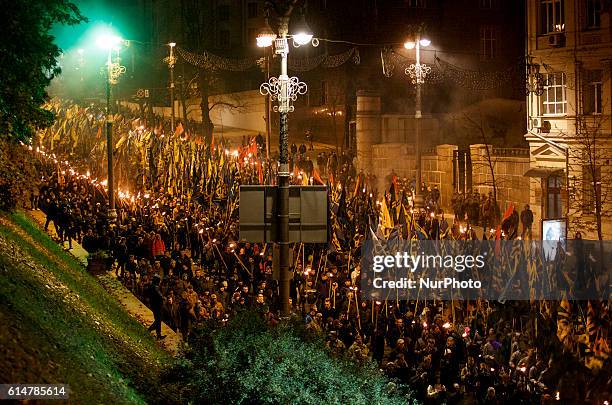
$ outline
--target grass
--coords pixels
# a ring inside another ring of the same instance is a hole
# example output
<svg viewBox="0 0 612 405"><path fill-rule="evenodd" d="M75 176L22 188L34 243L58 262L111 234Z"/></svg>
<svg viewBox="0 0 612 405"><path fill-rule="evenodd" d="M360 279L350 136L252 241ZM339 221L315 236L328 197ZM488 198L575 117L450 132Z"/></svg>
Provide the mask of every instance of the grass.
<svg viewBox="0 0 612 405"><path fill-rule="evenodd" d="M32 365L41 369L41 378L69 384L79 402L94 403L138 403L167 402L157 390L160 370L173 363L171 356L158 346L142 325L132 318L84 269L76 259L65 252L24 214L17 213L4 217L10 226L0 225L0 237L18 249L13 253L0 250L0 269L3 274L0 278L0 319L11 325L34 352L33 359L51 361L58 366ZM14 344L16 351L19 345Z"/></svg>

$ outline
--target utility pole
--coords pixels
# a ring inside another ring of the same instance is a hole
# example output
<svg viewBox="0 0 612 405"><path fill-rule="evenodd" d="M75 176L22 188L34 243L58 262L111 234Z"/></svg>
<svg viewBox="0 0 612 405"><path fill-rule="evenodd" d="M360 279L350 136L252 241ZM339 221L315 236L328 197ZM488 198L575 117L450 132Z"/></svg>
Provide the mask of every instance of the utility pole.
<svg viewBox="0 0 612 405"><path fill-rule="evenodd" d="M266 17L266 25L263 32L257 37L257 46L262 47L268 47L274 45L275 53L281 57L281 70L278 78L274 77L270 78L260 86L260 93L278 101L278 105L274 110L279 112L280 119L279 132L279 167L277 176L278 192L278 238L277 242L279 246L279 292L281 313L284 317L290 314L289 293L292 274L290 270L289 247L290 243L289 234L289 178L288 113L294 111L294 106L290 103L296 100L298 95L307 93L307 86L296 77L289 77L287 73L287 57L289 52L288 33L290 15L297 0L291 0L282 11L276 10L279 15L278 38L269 26ZM298 34L292 36L294 42L299 45L305 45L313 39L309 29L304 22Z"/></svg>
<svg viewBox="0 0 612 405"><path fill-rule="evenodd" d="M108 220L112 223L116 220L117 214L115 209L114 188L113 152L112 120L111 113L111 84L113 77L112 48L108 50L107 68L106 93L106 131L108 179L107 178L108 190Z"/></svg>
<svg viewBox="0 0 612 405"><path fill-rule="evenodd" d="M420 34L417 34L416 41L416 56L417 76L415 92L415 149L416 163L415 186L415 191L414 206L416 209L420 209L424 207L424 200L421 191L422 178L421 161L422 160L421 153L421 139L420 141L421 133L422 105L421 84L423 81L420 66Z"/></svg>
<svg viewBox="0 0 612 405"><path fill-rule="evenodd" d="M280 275L279 279L280 289L281 313L286 316L290 313L289 298L291 274L289 268L289 174L288 141L289 83L289 79L287 73L287 57L289 50L287 39L289 16L284 16L279 19L279 32L280 38L276 40L276 52L281 54L281 72L279 78L280 89L279 100L279 113L280 117L279 134L279 167L278 172L279 214L279 253Z"/></svg>
<svg viewBox="0 0 612 405"><path fill-rule="evenodd" d="M170 50L169 57L166 58L166 62L168 63L170 74L170 93L171 115L171 132L173 133L175 129L175 108L174 106L175 102L174 91L175 87L174 78L174 67L176 63L177 59L174 55L174 48L176 45L175 41L168 44Z"/></svg>
<svg viewBox="0 0 612 405"><path fill-rule="evenodd" d="M126 72L125 66L120 65L119 52L121 44L128 42L115 35L103 35L97 39L98 46L108 50L107 62L105 71L106 87L106 108L105 112L106 118L106 132L108 177L107 181L108 191L108 211L107 218L109 223L114 223L117 217L114 195L115 189L113 170L113 150L114 146L112 134L111 96L111 85L116 84L120 75ZM112 50L117 50L117 61L113 63L112 56Z"/></svg>
<svg viewBox="0 0 612 405"><path fill-rule="evenodd" d="M421 86L424 82L425 78L432 68L420 63L420 46L428 47L432 41L421 37L420 27L416 32L414 40L407 41L403 46L407 49L415 49L416 57L416 63L411 65L405 70L405 74L411 77L412 81L415 86L415 155L416 164L414 203L414 208L419 210L424 208L424 200L421 191L422 177L421 162L422 158L421 153L421 133L422 105Z"/></svg>

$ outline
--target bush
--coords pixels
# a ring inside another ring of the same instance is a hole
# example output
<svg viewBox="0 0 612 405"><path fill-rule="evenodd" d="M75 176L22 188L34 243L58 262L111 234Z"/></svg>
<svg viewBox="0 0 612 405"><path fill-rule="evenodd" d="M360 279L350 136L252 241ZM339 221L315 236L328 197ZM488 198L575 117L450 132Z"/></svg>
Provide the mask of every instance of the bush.
<svg viewBox="0 0 612 405"><path fill-rule="evenodd" d="M196 403L260 404L405 404L412 402L406 387L394 385L372 365L360 366L348 360L331 357L320 339L305 339L304 326L286 322L275 328L268 328L256 313L247 312L238 315L229 322L227 326L216 330L210 327L202 331L192 344L183 364L175 368L166 380L173 385L182 385L184 400Z"/></svg>

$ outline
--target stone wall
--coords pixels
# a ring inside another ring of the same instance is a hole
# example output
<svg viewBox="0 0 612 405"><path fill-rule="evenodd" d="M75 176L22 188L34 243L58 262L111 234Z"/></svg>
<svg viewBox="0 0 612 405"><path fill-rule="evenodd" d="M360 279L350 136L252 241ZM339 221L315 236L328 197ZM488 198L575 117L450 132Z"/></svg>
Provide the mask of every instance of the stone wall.
<svg viewBox="0 0 612 405"><path fill-rule="evenodd" d="M503 211L512 202L519 212L525 204L529 204L529 178L522 175L529 169L529 154L527 149L499 149L489 146L494 169L494 174L497 187L497 198ZM372 173L377 176L379 190L388 187L385 180L391 172L395 172L399 177L411 179L415 177L415 158L412 145L403 143L386 143L373 145L372 152ZM440 145L433 149L423 151L422 162L422 179L429 186L437 185L440 190L442 205L446 210L450 210L450 203L454 190L453 165L453 155L458 146L454 145ZM470 150L472 161L472 174L473 188L482 194L488 194L492 189L492 178L486 156L486 145L471 145Z"/></svg>
<svg viewBox="0 0 612 405"><path fill-rule="evenodd" d="M529 204L530 198L529 185L531 180L523 175L530 169L529 149L500 149L489 146L489 151L493 168L492 176L487 157L487 150L486 145L470 145L470 151L472 162L472 174L473 188L482 194L487 194L493 191L493 178L494 174L497 187L497 199L503 211L511 202L520 213L525 204Z"/></svg>

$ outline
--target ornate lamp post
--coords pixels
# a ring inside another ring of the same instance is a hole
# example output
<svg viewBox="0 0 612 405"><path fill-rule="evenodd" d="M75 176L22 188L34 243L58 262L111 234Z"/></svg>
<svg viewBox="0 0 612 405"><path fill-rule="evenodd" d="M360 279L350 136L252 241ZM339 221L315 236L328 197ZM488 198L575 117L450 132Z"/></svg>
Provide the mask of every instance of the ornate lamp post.
<svg viewBox="0 0 612 405"><path fill-rule="evenodd" d="M431 40L421 37L420 32L417 32L414 41L410 40L404 43L405 49L415 49L416 57L416 63L411 65L405 69L405 74L409 76L415 86L416 93L415 100L415 151L416 165L415 184L414 207L421 210L424 206L424 200L421 191L422 178L421 165L421 147L420 143L421 121L422 116L421 109L422 107L421 86L424 82L425 77L430 73L431 68L424 64L420 63L420 46L426 47L431 44Z"/></svg>
<svg viewBox="0 0 612 405"><path fill-rule="evenodd" d="M163 60L168 64L170 75L170 93L171 115L171 131L173 132L175 129L175 110L174 103L175 105L174 96L174 91L175 87L174 78L174 68L176 64L177 60L176 56L174 54L174 48L176 45L175 41L168 44L169 48L169 56Z"/></svg>
<svg viewBox="0 0 612 405"><path fill-rule="evenodd" d="M260 94L269 96L271 100L278 100L278 105L274 106L274 111L279 113L280 118L279 137L279 167L277 180L278 184L279 218L278 236L280 273L279 282L280 289L281 313L286 316L290 313L289 298L289 290L291 275L289 267L289 167L288 144L288 113L295 110L291 102L296 100L298 95L304 95L307 91L307 85L296 77L289 77L287 73L287 57L289 52L288 35L289 18L296 1L291 1L288 6L281 13L277 8L278 20L278 38L271 28L266 17L266 24L263 30L257 37L257 46L262 47L268 47L274 45L275 53L281 57L281 68L279 77L272 77L260 86ZM302 29L292 36L295 45L304 45L312 41L312 34L302 25Z"/></svg>
<svg viewBox="0 0 612 405"><path fill-rule="evenodd" d="M116 84L120 75L126 72L125 66L121 66L119 62L112 62L112 50L119 50L120 44L125 41L118 36L106 35L99 38L97 42L100 47L108 50L107 62L105 71L106 73L106 130L107 152L108 180L108 195L109 199L108 212L108 219L111 223L115 221L117 217L114 194L115 189L114 185L113 162L113 148L112 127L111 102L111 85Z"/></svg>

